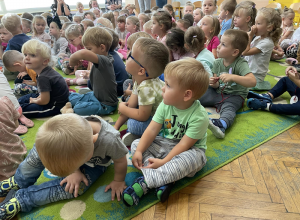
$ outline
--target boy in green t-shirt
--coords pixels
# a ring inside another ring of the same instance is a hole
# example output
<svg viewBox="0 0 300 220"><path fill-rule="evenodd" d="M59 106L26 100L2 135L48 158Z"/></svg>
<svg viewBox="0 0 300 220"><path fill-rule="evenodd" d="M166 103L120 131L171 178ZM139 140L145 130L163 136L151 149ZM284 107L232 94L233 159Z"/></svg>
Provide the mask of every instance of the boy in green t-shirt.
<svg viewBox="0 0 300 220"><path fill-rule="evenodd" d="M138 169L142 171L143 175L135 180L133 184L125 189L123 193L123 203L128 206L137 205L142 195L147 193L152 188L156 188L156 193L159 200L163 202L167 200L171 190L172 183L187 176L192 178L206 163L206 158L205 154L206 148L207 131L209 120L207 113L198 100L207 90L209 82L209 76L201 63L191 58L187 58L168 64L164 72L165 84L162 89L163 95L163 102L161 102L151 122L141 138L133 142L131 146L131 150L133 154L132 161L133 165ZM157 136L162 130L163 137Z"/></svg>
<svg viewBox="0 0 300 220"><path fill-rule="evenodd" d="M218 113L220 111L220 119L210 119L208 127L217 138L224 138L226 129L233 124L237 111L241 108L248 93L250 87L254 87L256 84L256 80L249 67L247 61L240 57L242 53L247 47L249 38L246 32L232 29L231 30L227 30L221 38L221 42L217 48L217 54L219 59L215 60L212 71L214 76L209 79L209 87L206 93L200 99L201 104L205 107L216 107Z"/></svg>

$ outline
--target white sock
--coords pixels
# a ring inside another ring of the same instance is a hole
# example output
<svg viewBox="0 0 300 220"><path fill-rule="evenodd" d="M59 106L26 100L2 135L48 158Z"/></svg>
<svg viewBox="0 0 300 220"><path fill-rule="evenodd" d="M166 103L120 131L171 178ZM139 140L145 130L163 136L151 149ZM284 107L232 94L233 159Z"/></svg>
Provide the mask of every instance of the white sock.
<svg viewBox="0 0 300 220"><path fill-rule="evenodd" d="M271 104L272 103L267 103L267 108L266 106L265 110L270 111L269 108Z"/></svg>

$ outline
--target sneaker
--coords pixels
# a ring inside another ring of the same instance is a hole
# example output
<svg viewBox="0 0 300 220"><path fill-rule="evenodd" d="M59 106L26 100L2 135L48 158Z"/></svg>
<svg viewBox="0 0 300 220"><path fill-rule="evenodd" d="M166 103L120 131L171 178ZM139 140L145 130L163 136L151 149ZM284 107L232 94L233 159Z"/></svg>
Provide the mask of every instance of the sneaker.
<svg viewBox="0 0 300 220"><path fill-rule="evenodd" d="M285 61L287 64L292 65L298 64L298 63L297 59L291 58L287 58Z"/></svg>
<svg viewBox="0 0 300 220"><path fill-rule="evenodd" d="M272 98L267 93L263 94L256 93L252 91L249 91L247 98L248 99L253 98L263 100L265 100L271 103L272 103Z"/></svg>
<svg viewBox="0 0 300 220"><path fill-rule="evenodd" d="M10 199L5 201L1 203L0 208L0 219L3 220L9 220L11 219L19 213L21 209L19 201L15 198L15 192L11 194L11 198Z"/></svg>
<svg viewBox="0 0 300 220"><path fill-rule="evenodd" d="M126 147L127 146L131 146L132 142L135 140L140 138L140 136L132 134L128 132L128 133L125 134L122 138L122 140Z"/></svg>
<svg viewBox="0 0 300 220"><path fill-rule="evenodd" d="M268 100L263 100L252 98L251 98L247 100L247 104L248 108L255 110L261 109L264 110L267 108L267 104L271 102L266 101Z"/></svg>
<svg viewBox="0 0 300 220"><path fill-rule="evenodd" d="M157 188L155 189L157 198L163 203L168 200L170 194L173 187L174 183L170 183L170 184L165 185Z"/></svg>
<svg viewBox="0 0 300 220"><path fill-rule="evenodd" d="M14 179L14 176L0 182L0 197L6 197L10 190L17 190L21 188L17 185L17 184Z"/></svg>
<svg viewBox="0 0 300 220"><path fill-rule="evenodd" d="M225 136L225 129L219 119L211 119L210 118L209 123L208 129L211 130L215 137L220 138L218 139L223 139Z"/></svg>

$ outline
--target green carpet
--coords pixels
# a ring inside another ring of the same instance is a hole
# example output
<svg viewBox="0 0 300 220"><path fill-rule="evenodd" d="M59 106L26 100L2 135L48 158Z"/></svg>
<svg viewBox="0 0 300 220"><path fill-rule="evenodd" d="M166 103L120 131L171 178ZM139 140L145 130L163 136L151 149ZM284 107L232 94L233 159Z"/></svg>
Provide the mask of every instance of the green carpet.
<svg viewBox="0 0 300 220"><path fill-rule="evenodd" d="M244 104L244 111L240 110L237 115L235 123L232 127L227 130L225 139L221 140L215 138L209 130L208 133L207 143L208 149L206 153L208 161L205 167L192 178L185 178L177 182L174 187L173 193L187 186L193 182L219 168L274 137L298 123L300 119L298 116L291 117L280 115L276 115L269 112L249 110ZM139 206L135 206L130 208L124 206L122 202L112 201L110 192L104 193L105 186L113 180L113 166L112 164L101 178L82 196L72 200L58 202L34 209L28 213L22 213L18 216L23 220L30 219L42 220L59 219L78 219L85 220L96 219L130 219L158 202L153 192L145 196L140 202ZM32 148L37 130L46 119L34 120L35 124L35 128L30 128L28 133L22 136L22 138L29 151ZM128 172L126 178L126 184L128 185L132 183L134 179L142 174L132 166L130 158L132 156L128 154ZM284 76L285 67L275 62L270 62L270 74L277 76ZM37 182L37 184L57 178L45 169ZM286 92L282 97L276 100L276 102L285 103L289 103L289 96ZM115 114L104 117L108 122L115 122L118 116L116 110ZM279 79L272 76L267 76L267 79L273 87ZM213 108L207 108L208 114L213 118L218 116ZM79 89L72 86L71 89ZM125 125L121 130L127 127Z"/></svg>

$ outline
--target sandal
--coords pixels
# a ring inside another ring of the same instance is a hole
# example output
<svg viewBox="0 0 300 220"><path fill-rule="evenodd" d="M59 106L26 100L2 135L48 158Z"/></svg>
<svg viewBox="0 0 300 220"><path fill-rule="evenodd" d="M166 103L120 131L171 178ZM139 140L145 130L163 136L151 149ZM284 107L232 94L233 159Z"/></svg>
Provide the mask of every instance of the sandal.
<svg viewBox="0 0 300 220"><path fill-rule="evenodd" d="M28 128L27 127L23 125L19 125L18 128L13 132L18 135L22 135L28 132Z"/></svg>
<svg viewBox="0 0 300 220"><path fill-rule="evenodd" d="M158 199L163 203L168 199L174 184L175 183L169 183L169 184L159 187L154 190L156 190L156 194ZM159 199L159 196L157 194L160 191L162 191L162 193Z"/></svg>
<svg viewBox="0 0 300 220"><path fill-rule="evenodd" d="M20 123L21 123L27 127L29 127L30 128L34 126L34 122L31 120L27 118L22 114L20 118L19 119Z"/></svg>

